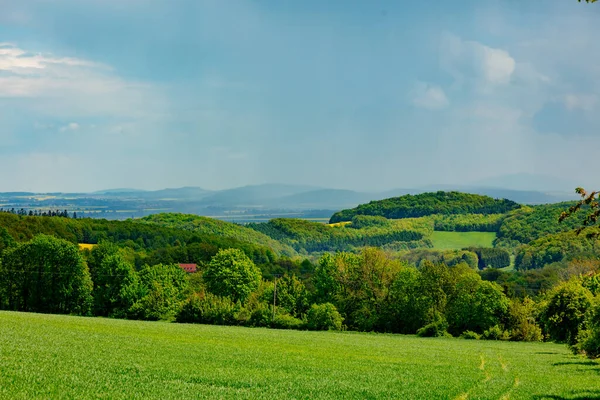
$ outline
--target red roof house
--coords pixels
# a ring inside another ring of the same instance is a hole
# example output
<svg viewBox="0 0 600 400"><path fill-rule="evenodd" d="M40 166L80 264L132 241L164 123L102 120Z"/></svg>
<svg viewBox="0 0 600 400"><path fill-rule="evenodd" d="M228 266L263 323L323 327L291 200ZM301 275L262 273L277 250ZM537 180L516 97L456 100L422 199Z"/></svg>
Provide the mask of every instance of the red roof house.
<svg viewBox="0 0 600 400"><path fill-rule="evenodd" d="M179 264L180 267L185 271L189 273L193 273L197 272L197 265L195 264Z"/></svg>

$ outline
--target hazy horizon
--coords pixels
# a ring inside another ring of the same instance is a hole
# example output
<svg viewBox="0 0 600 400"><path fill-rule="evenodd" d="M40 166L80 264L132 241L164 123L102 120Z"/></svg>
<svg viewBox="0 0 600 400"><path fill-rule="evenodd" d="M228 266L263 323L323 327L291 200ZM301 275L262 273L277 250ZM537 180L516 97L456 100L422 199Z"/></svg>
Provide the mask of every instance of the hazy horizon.
<svg viewBox="0 0 600 400"><path fill-rule="evenodd" d="M151 190L191 186L215 190L275 182L374 192L432 185L467 185L508 175L545 175L559 186L593 186L598 180L593 148L600 148L600 44L595 38L600 31L600 8L572 1L550 0L543 4L499 0L438 3L383 1L306 2L160 0L100 1L54 0L0 0L0 169L0 192L15 191L49 192L89 192L121 187Z"/></svg>
<svg viewBox="0 0 600 400"><path fill-rule="evenodd" d="M97 193L113 191L148 191L173 190L189 188L205 190L211 192L216 192L251 187L278 186L305 187L307 191L330 190L350 191L377 194L399 190L455 190L472 188L489 189L497 189L511 191L536 192L574 193L575 183L564 180L557 180L553 177L541 175L518 174L505 176L491 177L489 181L483 180L479 181L444 184L430 184L410 186L392 186L377 190L363 189L359 187L344 187L289 183L281 182L266 182L227 187L217 189L208 187L192 185L143 188L132 186L112 187L90 190L72 190L68 191L52 190L45 191L35 190L4 190L0 186L0 193L21 192L37 193L41 194L48 193Z"/></svg>

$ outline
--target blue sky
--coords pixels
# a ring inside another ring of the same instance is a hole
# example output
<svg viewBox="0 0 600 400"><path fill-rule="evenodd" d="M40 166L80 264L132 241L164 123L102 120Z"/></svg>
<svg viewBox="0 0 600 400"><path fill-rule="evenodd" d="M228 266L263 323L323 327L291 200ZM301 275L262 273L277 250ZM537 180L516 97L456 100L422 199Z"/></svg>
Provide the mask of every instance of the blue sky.
<svg viewBox="0 0 600 400"><path fill-rule="evenodd" d="M0 170L0 190L86 191L117 187L153 188L195 186L216 189L269 182L292 183L365 190L378 190L434 184L484 182L487 178L516 173L544 174L590 187L597 183L596 149L600 148L600 40L600 6L561 0L548 0L543 3L512 0L432 2L405 1L129 0L0 0Z"/></svg>

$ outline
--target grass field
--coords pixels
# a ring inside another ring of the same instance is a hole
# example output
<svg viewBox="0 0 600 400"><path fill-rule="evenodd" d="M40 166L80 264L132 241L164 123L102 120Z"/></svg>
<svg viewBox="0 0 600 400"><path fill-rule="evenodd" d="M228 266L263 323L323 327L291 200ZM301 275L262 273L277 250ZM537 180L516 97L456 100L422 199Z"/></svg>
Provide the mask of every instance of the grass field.
<svg viewBox="0 0 600 400"><path fill-rule="evenodd" d="M492 232L454 232L434 231L431 238L435 249L443 250L460 249L471 246L476 247L493 247L493 241L496 237L496 233Z"/></svg>
<svg viewBox="0 0 600 400"><path fill-rule="evenodd" d="M0 312L0 398L22 399L43 398L154 398L159 399L210 398L385 399L569 399L600 398L600 364L571 355L565 346L555 344L476 341L442 338L428 339L397 335L289 331L87 318L4 312Z"/></svg>

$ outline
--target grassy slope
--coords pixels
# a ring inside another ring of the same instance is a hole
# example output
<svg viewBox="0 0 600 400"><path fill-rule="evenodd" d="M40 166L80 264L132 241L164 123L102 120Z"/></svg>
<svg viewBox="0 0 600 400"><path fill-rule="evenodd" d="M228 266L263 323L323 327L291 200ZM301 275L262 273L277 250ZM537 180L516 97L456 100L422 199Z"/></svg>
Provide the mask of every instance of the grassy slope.
<svg viewBox="0 0 600 400"><path fill-rule="evenodd" d="M467 247L493 247L493 241L496 237L496 233L492 232L451 232L435 231L430 238L432 241L435 249L441 250L454 249L461 249Z"/></svg>
<svg viewBox="0 0 600 400"><path fill-rule="evenodd" d="M375 398L434 399L471 398L485 399L574 398L597 398L600 394L600 365L571 355L564 346L554 344L471 341L456 339L421 339L409 336L319 332L306 332L160 323L0 312L0 398L138 398Z"/></svg>

